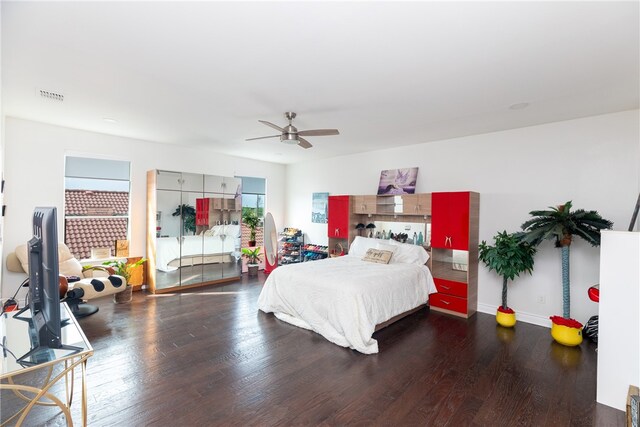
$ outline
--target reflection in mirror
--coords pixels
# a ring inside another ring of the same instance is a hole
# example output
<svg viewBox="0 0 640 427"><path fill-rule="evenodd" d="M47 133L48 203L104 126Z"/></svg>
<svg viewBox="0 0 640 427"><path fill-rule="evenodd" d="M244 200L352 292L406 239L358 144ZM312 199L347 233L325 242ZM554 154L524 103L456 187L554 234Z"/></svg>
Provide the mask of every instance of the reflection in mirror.
<svg viewBox="0 0 640 427"><path fill-rule="evenodd" d="M241 248L242 180L238 178L164 171L156 171L155 179L150 179L150 189L155 184L155 197L151 198L149 205L151 221L148 235L154 237L152 242L155 246L150 255L153 259L155 267L149 282L153 291L211 283L230 277L239 277L241 273Z"/></svg>
<svg viewBox="0 0 640 427"><path fill-rule="evenodd" d="M431 258L432 264L431 268L434 276L442 279L465 283L467 279L469 260L469 252L467 251L439 248L432 248Z"/></svg>
<svg viewBox="0 0 640 427"><path fill-rule="evenodd" d="M181 203L181 193L174 191L157 190L156 231L157 237L179 237L181 224L180 217L171 215Z"/></svg>
<svg viewBox="0 0 640 427"><path fill-rule="evenodd" d="M183 192L193 192L202 193L204 190L204 176L201 174L187 173L183 172L181 175L181 186L180 190Z"/></svg>
<svg viewBox="0 0 640 427"><path fill-rule="evenodd" d="M157 239L156 242L156 280L155 285L157 289L163 289L178 286L180 283L180 278L179 265L169 265L174 258L179 255L179 243L181 235L181 222L179 216L173 216L172 214L181 203L181 193L178 191L166 190L157 190L156 230Z"/></svg>
<svg viewBox="0 0 640 427"><path fill-rule="evenodd" d="M190 192L182 192L182 202L181 209L180 211L178 205L172 214L172 215L181 218L182 224L183 235L196 235L196 211L197 199L199 195L198 193Z"/></svg>
<svg viewBox="0 0 640 427"><path fill-rule="evenodd" d="M405 243L414 244L420 244L425 246L429 246L430 236L430 224L422 222L417 223L413 222L402 222L380 221L374 221L375 228L366 228L362 230L362 235L366 237L373 237L377 238L388 239L391 232L395 235L400 234L406 234L407 238Z"/></svg>
<svg viewBox="0 0 640 427"><path fill-rule="evenodd" d="M460 250L452 250L452 269L460 271L468 271L468 258L469 252Z"/></svg>

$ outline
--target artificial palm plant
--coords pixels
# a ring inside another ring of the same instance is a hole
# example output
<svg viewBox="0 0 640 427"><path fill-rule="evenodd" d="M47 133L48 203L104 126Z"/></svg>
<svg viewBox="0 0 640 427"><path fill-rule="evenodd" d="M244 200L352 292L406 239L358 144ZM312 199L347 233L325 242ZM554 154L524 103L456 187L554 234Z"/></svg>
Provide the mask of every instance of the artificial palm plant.
<svg viewBox="0 0 640 427"><path fill-rule="evenodd" d="M523 233L519 233L519 239L536 247L545 239L553 239L556 247L561 249L562 263L563 309L563 318L570 319L570 292L569 263L570 247L574 236L581 237L593 246L600 246L600 233L602 229L610 229L614 223L602 218L597 211L586 211L582 208L571 212L572 202L570 201L556 207L549 207L550 210L531 211L530 215L534 217L522 224Z"/></svg>
<svg viewBox="0 0 640 427"><path fill-rule="evenodd" d="M513 280L524 272L532 273L534 262L534 256L536 252L535 246L520 240L515 233L508 233L504 231L498 233L493 238L496 246L490 246L483 240L479 246L479 260L483 262L489 269L489 271L494 270L497 274L503 278L502 291L502 303L501 307L504 311L509 310L507 303L507 285L509 280Z"/></svg>

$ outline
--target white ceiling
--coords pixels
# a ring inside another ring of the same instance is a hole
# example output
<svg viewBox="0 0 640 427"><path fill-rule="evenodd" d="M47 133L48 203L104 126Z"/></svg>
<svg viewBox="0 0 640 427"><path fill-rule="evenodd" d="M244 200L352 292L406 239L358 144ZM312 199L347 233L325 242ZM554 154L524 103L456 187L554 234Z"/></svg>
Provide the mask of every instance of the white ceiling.
<svg viewBox="0 0 640 427"><path fill-rule="evenodd" d="M5 115L93 131L166 143L203 147L236 156L286 163L406 145L638 108L639 104L639 2L404 2L108 2L2 2L2 101ZM306 138L315 146L308 150L284 144L276 138L245 143L244 139L278 133L256 121L260 118L284 126L284 111L297 111L297 129L339 128L340 136ZM65 102L46 101L36 95L39 88L63 93ZM509 109L516 103L529 103L528 109Z"/></svg>

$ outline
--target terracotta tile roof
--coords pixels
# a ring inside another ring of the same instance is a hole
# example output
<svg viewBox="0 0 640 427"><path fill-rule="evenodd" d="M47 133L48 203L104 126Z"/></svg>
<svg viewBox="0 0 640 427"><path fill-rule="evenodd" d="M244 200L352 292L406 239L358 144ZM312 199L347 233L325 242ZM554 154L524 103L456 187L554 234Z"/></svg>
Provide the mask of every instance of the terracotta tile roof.
<svg viewBox="0 0 640 427"><path fill-rule="evenodd" d="M67 218L65 221L65 242L74 256L79 259L86 259L91 257L91 248L108 247L112 249L112 255L116 240L127 239L128 218L83 218L73 219Z"/></svg>
<svg viewBox="0 0 640 427"><path fill-rule="evenodd" d="M72 216L97 215L104 215L108 216L115 215L127 215L129 207L129 193L117 191L100 191L78 190L65 190L65 216Z"/></svg>

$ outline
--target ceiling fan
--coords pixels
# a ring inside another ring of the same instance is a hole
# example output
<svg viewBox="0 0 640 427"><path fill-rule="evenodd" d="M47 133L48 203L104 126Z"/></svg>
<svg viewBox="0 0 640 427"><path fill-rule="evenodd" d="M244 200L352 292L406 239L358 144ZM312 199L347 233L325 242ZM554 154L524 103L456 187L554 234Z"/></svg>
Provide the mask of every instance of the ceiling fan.
<svg viewBox="0 0 640 427"><path fill-rule="evenodd" d="M311 148L313 146L307 140L301 137L308 136L322 136L339 135L339 131L336 129L323 129L305 130L299 131L291 122L296 116L296 112L285 112L285 118L289 120L289 124L283 128L266 121L260 120L258 121L281 132L281 134L269 136L245 139L248 141L269 138L280 137L281 141L287 144L296 144L305 149Z"/></svg>

